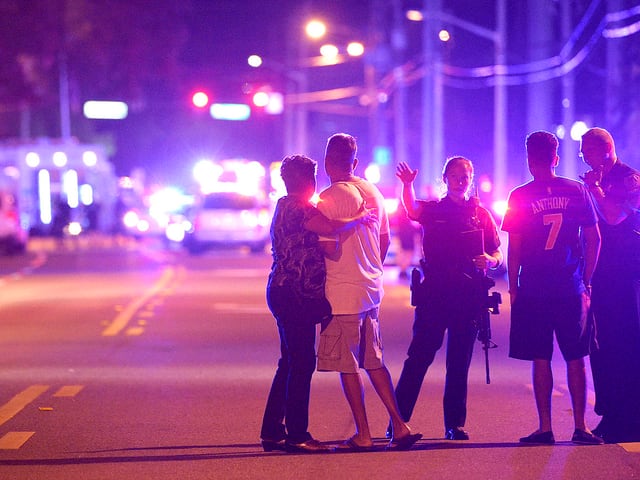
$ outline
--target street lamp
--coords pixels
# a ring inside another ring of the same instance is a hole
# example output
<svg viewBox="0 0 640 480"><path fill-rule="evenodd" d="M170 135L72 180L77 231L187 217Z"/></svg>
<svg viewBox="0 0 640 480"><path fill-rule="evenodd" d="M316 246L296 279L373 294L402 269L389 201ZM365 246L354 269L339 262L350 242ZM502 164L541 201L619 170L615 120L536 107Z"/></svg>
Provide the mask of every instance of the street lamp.
<svg viewBox="0 0 640 480"><path fill-rule="evenodd" d="M363 64L364 88L353 87L353 86L336 90L335 94L345 98L358 92L359 105L366 108L368 119L369 145L369 153L371 158L375 158L380 149L387 151L386 147L378 145L383 135L384 129L383 125L386 120L380 116L380 103L386 102L386 96L379 94L377 88L380 57L376 56L378 52L377 45L368 44L366 48L368 54ZM345 63L365 55L365 44L359 41L353 40L353 31L338 25L327 25L317 20L311 20L305 30L309 36L316 40L331 36L335 32L337 36L344 40L348 40L343 54L335 44L323 44L320 48L321 56L303 59L305 66L312 67L328 66ZM312 31L316 35L309 35Z"/></svg>
<svg viewBox="0 0 640 480"><path fill-rule="evenodd" d="M347 62L364 54L365 46L360 42L352 41L348 43L343 51L335 45L323 44L318 50L318 54L309 56L310 48L303 38L298 37L289 39L289 44L295 48L291 55L284 65L252 54L247 60L248 64L255 68L265 68L275 71L286 79L288 84L283 100L283 108L285 127L285 135L284 146L286 155L295 152L302 153L307 152L307 129L309 104L345 98L362 93L362 88L352 86L313 92L309 92L309 74L308 69L337 65ZM320 40L326 35L329 29L324 22L317 20L311 20L305 24L301 36L305 36L312 40Z"/></svg>

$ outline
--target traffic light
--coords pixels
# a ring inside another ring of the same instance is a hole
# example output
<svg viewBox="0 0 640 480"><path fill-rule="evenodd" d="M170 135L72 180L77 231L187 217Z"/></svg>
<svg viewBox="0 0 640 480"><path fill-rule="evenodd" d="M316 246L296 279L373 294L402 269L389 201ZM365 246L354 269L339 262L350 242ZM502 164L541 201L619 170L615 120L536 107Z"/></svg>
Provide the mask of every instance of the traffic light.
<svg viewBox="0 0 640 480"><path fill-rule="evenodd" d="M274 115L278 115L282 113L284 108L284 98L281 92L274 92L269 86L264 86L253 92L252 99L253 105L264 110L267 114Z"/></svg>
<svg viewBox="0 0 640 480"><path fill-rule="evenodd" d="M209 103L209 94L202 90L198 90L193 93L191 97L192 104L199 109L204 109L208 107Z"/></svg>
<svg viewBox="0 0 640 480"><path fill-rule="evenodd" d="M254 93L252 98L254 106L262 108L265 107L269 104L269 93L265 91L259 91L255 93Z"/></svg>

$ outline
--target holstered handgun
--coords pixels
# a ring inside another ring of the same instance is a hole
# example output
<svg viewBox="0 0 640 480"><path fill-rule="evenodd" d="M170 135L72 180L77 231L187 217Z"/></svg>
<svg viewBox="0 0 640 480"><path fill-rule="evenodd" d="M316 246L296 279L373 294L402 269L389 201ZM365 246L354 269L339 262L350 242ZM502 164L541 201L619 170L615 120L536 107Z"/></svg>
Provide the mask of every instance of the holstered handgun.
<svg viewBox="0 0 640 480"><path fill-rule="evenodd" d="M422 274L419 269L414 267L411 272L411 280L410 284L411 298L411 306L417 306L419 302L421 294L421 288Z"/></svg>

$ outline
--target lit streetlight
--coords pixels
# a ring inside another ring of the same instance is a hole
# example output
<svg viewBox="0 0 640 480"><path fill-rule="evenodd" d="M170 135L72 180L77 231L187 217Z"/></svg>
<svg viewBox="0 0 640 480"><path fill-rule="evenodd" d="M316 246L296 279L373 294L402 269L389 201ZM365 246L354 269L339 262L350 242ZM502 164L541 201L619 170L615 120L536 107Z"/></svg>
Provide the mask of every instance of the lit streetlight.
<svg viewBox="0 0 640 480"><path fill-rule="evenodd" d="M308 37L313 39L317 39L322 38L326 34L327 28L325 23L319 20L310 20L305 26L305 31Z"/></svg>
<svg viewBox="0 0 640 480"><path fill-rule="evenodd" d="M290 84L285 91L285 95L281 97L279 107L284 114L285 130L285 153L307 152L307 130L309 105L354 96L362 95L365 89L361 87L351 86L320 91L309 92L309 81L307 69L341 64L363 56L365 52L365 45L358 41L352 41L347 44L336 44L324 43L318 47L317 54L309 56L310 51L309 42L323 39L331 33L329 27L323 22L319 20L312 20L303 25L299 37L290 39L290 44L296 46L292 56L284 65L256 55L252 55L247 58L247 63L253 68L265 68L275 71L287 79ZM252 98L255 105L261 104L266 106L266 97L259 92Z"/></svg>

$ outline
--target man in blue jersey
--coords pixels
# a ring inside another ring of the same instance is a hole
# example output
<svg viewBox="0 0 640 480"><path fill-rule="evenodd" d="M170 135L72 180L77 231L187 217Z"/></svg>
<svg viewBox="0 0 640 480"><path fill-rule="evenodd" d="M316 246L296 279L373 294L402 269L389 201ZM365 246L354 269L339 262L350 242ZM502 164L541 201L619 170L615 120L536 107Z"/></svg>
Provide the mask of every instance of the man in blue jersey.
<svg viewBox="0 0 640 480"><path fill-rule="evenodd" d="M599 255L600 237L596 214L588 191L580 182L556 176L558 140L552 133L537 130L526 138L527 161L533 180L515 188L509 195L508 208L501 228L509 234L508 259L507 266L511 306L510 357L532 361L533 388L539 419L539 428L531 434L519 439L523 444L555 444L551 418L551 401L553 382L551 365L554 333L567 366L567 374L575 426L572 441L579 444L601 444L603 440L592 434L585 425L586 391L586 378L584 357L588 355L592 336L587 314L590 301L590 283Z"/></svg>

